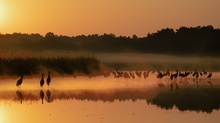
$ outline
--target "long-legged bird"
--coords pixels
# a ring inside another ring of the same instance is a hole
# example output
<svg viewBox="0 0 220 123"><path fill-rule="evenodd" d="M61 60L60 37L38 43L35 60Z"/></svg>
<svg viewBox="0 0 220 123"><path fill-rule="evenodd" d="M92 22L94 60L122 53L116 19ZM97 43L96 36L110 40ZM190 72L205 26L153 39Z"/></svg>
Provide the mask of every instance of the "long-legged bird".
<svg viewBox="0 0 220 123"><path fill-rule="evenodd" d="M20 86L22 83L23 79L23 75L21 75L20 79L17 80L16 86Z"/></svg>
<svg viewBox="0 0 220 123"><path fill-rule="evenodd" d="M40 86L42 87L44 84L44 73L42 73L42 77L40 81Z"/></svg>
<svg viewBox="0 0 220 123"><path fill-rule="evenodd" d="M46 81L48 86L49 86L51 81L50 72L48 72L48 76Z"/></svg>

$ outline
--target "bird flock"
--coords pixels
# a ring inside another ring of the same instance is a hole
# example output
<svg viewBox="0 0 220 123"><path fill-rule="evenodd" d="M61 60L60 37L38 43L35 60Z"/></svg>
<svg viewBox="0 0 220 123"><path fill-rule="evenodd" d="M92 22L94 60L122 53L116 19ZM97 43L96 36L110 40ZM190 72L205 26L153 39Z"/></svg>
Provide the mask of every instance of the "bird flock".
<svg viewBox="0 0 220 123"><path fill-rule="evenodd" d="M203 69L202 71L197 70L193 71L188 71L182 72L178 70L175 70L177 71L173 73L169 71L169 68L168 70L163 72L158 70L157 69L157 73L156 77L159 79L161 79L167 76L171 77L170 78L170 80L172 80L178 77L185 78L189 76L191 73L192 75L192 77L199 78L199 76L207 77L209 80L212 76L212 71L208 72ZM149 74L151 71L139 71L138 68L135 72L129 71L131 72L121 71L120 71L117 69L114 71L110 73L115 77L113 78L118 78L122 77L127 78L132 78L134 79L135 77L142 78L142 75L145 79L150 76L149 75ZM156 72L154 71L152 71L152 73Z"/></svg>
<svg viewBox="0 0 220 123"><path fill-rule="evenodd" d="M23 80L23 75L21 75L21 77L17 80L16 85L16 86L20 86L22 84ZM49 73L48 71L48 76L46 80L47 85L49 86L51 81L50 71ZM40 85L42 88L45 82L44 79L44 73L42 73L42 76L40 81Z"/></svg>
<svg viewBox="0 0 220 123"><path fill-rule="evenodd" d="M204 70L200 70L188 71L182 72L178 70L177 70L173 73L168 70L164 71L163 72L159 70L155 71L141 71L137 69L136 71L119 71L117 68L116 70L111 72L107 71L104 71L102 75L104 75L104 77L108 77L111 75L113 75L115 79L116 78L135 79L136 77L138 78L142 78L142 75L145 80L148 76L149 78L150 73L154 73L157 72L156 78L157 78L160 80L165 77L170 79L171 84L169 85L173 86L175 84L176 86L176 80L178 77L182 80L178 82L180 83L187 84L181 79L186 78L190 75L192 75L194 81L199 79L199 77L206 78L208 79L208 83L211 83L210 80L212 76L212 71L208 72L203 69ZM44 73L43 72L40 81L40 87L43 87L45 83L44 77ZM23 79L23 75L21 75L21 76L17 81L16 86L20 86L22 83ZM47 77L46 82L49 87L51 80L50 72L48 72L48 76ZM160 86L159 84L157 85L162 87L164 85L160 83ZM95 76L94 74L93 77ZM91 77L93 76L88 76ZM196 82L198 82L197 80Z"/></svg>
<svg viewBox="0 0 220 123"><path fill-rule="evenodd" d="M186 71L186 70L183 72L178 70L171 72L170 73L169 69L165 71L159 71L161 70L153 71L139 71L138 69L135 71L120 71L117 69L114 71L110 72L114 77L115 78L135 79L137 76L137 78L141 78L144 77L144 79L145 79L151 75L148 74L158 72L156 73L156 77L158 80L158 86L161 87L165 87L164 83L161 80L164 78L169 84L171 88L172 89L175 84L177 89L178 89L178 83L180 84L184 84L185 85L189 84L188 80L190 79L194 80L192 81L197 84L197 88L199 86L198 83L203 81L206 80L207 80L207 84L208 82L211 86L212 88L212 84L210 80L212 76L212 71L208 72L203 69L201 70ZM177 80L178 80L180 81L177 82ZM106 74L105 76L107 76Z"/></svg>

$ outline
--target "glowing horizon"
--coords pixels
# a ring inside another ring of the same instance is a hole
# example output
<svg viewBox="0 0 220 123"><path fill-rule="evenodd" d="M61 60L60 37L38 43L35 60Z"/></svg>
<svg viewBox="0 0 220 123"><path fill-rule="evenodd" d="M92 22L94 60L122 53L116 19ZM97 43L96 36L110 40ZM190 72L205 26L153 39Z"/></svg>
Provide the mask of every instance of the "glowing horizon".
<svg viewBox="0 0 220 123"><path fill-rule="evenodd" d="M93 0L82 1L78 0L68 1L54 0L53 2L41 0L37 1L31 1L19 0L15 1L11 0L2 0L0 3L0 33L4 34L17 32L22 33L37 33L44 35L48 32L52 32L58 35L65 35L69 36L82 35L112 33L116 35L131 36L135 34L140 37L145 36L149 33L152 33L163 28L170 28L177 29L182 26L192 27L212 25L216 28L220 28L220 16L218 16L220 1L216 0L207 1L203 0L196 0L192 1L186 0L177 1L173 0L168 1L158 0L157 1L151 0L126 1L126 0L111 1Z"/></svg>

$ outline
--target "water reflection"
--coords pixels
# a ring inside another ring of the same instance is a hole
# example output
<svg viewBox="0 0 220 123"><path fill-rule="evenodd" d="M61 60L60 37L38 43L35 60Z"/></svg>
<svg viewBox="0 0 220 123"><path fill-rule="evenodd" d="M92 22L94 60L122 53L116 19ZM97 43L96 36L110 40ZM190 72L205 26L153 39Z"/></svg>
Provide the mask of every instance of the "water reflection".
<svg viewBox="0 0 220 123"><path fill-rule="evenodd" d="M186 111L186 110L199 112L200 111L210 113L214 110L220 109L220 88L218 87L211 88L207 87L196 88L194 87L182 87L182 88L170 90L169 88L142 89L125 89L105 91L83 90L46 90L40 90L37 95L37 90L27 91L16 91L16 96L10 92L12 91L7 91L3 92L7 97L0 95L0 100L10 100L14 101L14 99L19 100L21 104L23 99L26 101L32 101L38 99L40 93L40 99L42 104L44 104L44 100L49 103L58 100L72 100L72 99L84 101L84 100L97 102L98 101L109 102L120 101L124 101L131 100L135 102L137 100L146 100L146 104L151 104L156 105L161 108L166 110L175 108L175 107L181 111ZM176 85L170 85L171 87ZM51 97L52 93L54 95ZM46 98L45 95L45 91L46 93Z"/></svg>
<svg viewBox="0 0 220 123"><path fill-rule="evenodd" d="M159 92L156 96L150 99L147 99L148 102L152 104L156 105L163 109L172 109L175 107L181 111L187 111L185 110L194 111L200 112L199 111L210 113L215 109L217 109L217 111L220 107L220 89L218 88L196 88L198 89L192 88L182 88L177 91L163 91Z"/></svg>
<svg viewBox="0 0 220 123"><path fill-rule="evenodd" d="M44 93L41 89L40 94L40 95L42 102L43 105L44 96Z"/></svg>
<svg viewBox="0 0 220 123"><path fill-rule="evenodd" d="M50 90L47 90L46 92L47 98L47 102L50 103L51 101L50 97L51 99L51 94Z"/></svg>
<svg viewBox="0 0 220 123"><path fill-rule="evenodd" d="M22 93L20 91L16 91L16 94L19 99L20 99L20 103L22 103Z"/></svg>
<svg viewBox="0 0 220 123"><path fill-rule="evenodd" d="M46 104L55 102L58 100L75 100L97 102L97 101L110 102L115 102L117 101L124 102L129 100L135 102L138 100L146 101L146 105L155 105L163 109L168 110L176 108L181 111L198 111L210 113L214 110L218 110L220 107L220 85L219 81L220 79L215 76L212 79L191 77L187 78L173 78L171 81L169 77L164 77L158 80L155 75L150 73L147 78L142 77L142 78L129 79L109 77L110 78L99 77L95 77L91 79L87 77L79 77L75 78L71 77L61 78L53 78L53 83L49 86L39 88L39 78L26 79L22 86L18 88L14 85L15 79L7 80L7 79L1 82L0 91L0 101L6 101L15 103L26 104L27 101L34 102L41 102L42 104Z"/></svg>

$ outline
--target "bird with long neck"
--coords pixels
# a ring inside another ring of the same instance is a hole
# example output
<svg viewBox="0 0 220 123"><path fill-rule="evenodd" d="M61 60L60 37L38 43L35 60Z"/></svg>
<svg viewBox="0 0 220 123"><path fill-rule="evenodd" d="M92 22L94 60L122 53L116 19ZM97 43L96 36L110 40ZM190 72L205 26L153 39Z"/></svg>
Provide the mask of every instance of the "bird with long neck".
<svg viewBox="0 0 220 123"><path fill-rule="evenodd" d="M158 71L157 78L159 78L159 79L163 78L163 76L162 71L161 73L158 69L157 73Z"/></svg>
<svg viewBox="0 0 220 123"><path fill-rule="evenodd" d="M178 71L177 69L175 74L171 74L170 77L171 80L175 79L176 77L177 79L178 73L179 75Z"/></svg>
<svg viewBox="0 0 220 123"><path fill-rule="evenodd" d="M198 71L196 69L193 74L193 77L197 75L198 73Z"/></svg>
<svg viewBox="0 0 220 123"><path fill-rule="evenodd" d="M206 77L209 79L211 79L212 75L212 72L209 72L209 75Z"/></svg>
<svg viewBox="0 0 220 123"><path fill-rule="evenodd" d="M44 73L42 73L42 77L40 81L40 86L42 87L44 84Z"/></svg>
<svg viewBox="0 0 220 123"><path fill-rule="evenodd" d="M203 74L206 75L207 75L207 70L206 72L203 68Z"/></svg>
<svg viewBox="0 0 220 123"><path fill-rule="evenodd" d="M49 86L51 81L50 72L48 72L48 74L47 81L46 81L48 86Z"/></svg>
<svg viewBox="0 0 220 123"><path fill-rule="evenodd" d="M23 75L21 75L20 79L17 80L16 86L20 86L22 84L23 80Z"/></svg>

